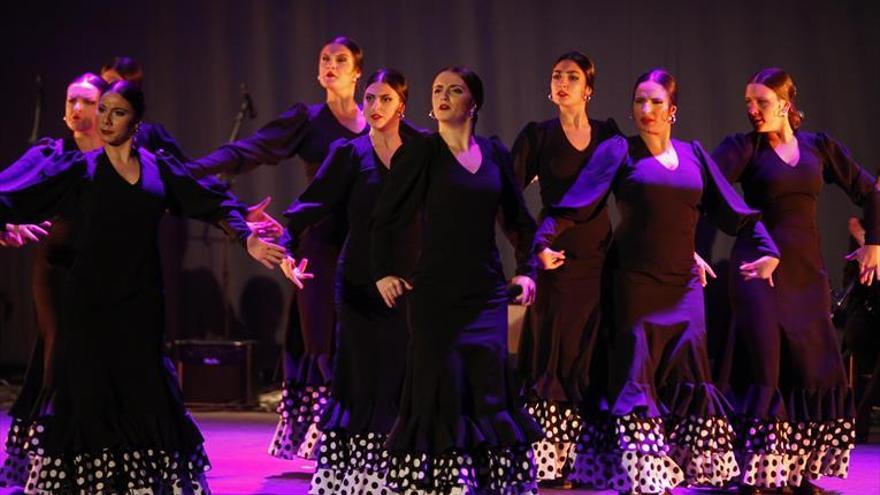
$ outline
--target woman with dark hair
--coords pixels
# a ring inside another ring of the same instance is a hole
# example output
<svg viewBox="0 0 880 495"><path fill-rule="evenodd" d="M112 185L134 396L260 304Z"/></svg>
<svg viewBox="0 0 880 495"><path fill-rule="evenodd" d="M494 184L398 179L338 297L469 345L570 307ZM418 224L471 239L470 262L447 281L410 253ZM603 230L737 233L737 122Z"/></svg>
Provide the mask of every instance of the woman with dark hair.
<svg viewBox="0 0 880 495"><path fill-rule="evenodd" d="M802 116L796 108L796 88L791 77L779 68L767 68L756 73L746 85L745 100L754 133L729 135L712 155L729 181L741 183L747 203L760 211L769 231L780 247L783 256L772 290L764 285L735 280L731 288L735 369L729 378L729 396L735 404L738 421L738 452L743 472L741 480L744 492L792 486L806 494L820 490L809 482L825 475L845 478L854 441L854 405L830 316L830 294L828 277L821 254L816 209L823 182L838 184L854 203L864 208L867 242L849 257L858 261L860 283L869 284L874 280L880 258L880 194L872 176L860 167L841 144L826 134L800 131ZM754 255L750 246L737 242L732 249L731 267Z"/></svg>
<svg viewBox="0 0 880 495"><path fill-rule="evenodd" d="M403 120L408 95L407 80L395 69L381 69L368 77L363 99L363 110L370 126L370 134L347 141L338 141L307 188L285 213L288 223L285 245L291 253L296 251L298 240L307 229L336 211L345 211L349 230L339 258L336 280L337 336L330 404L321 421L322 438L317 470L312 479L311 493L380 493L387 473L387 454L382 447L396 417L404 373L408 334L405 307L387 308L376 288L370 270L370 217L390 172L391 157L403 142L419 133ZM411 271L416 253L415 224L393 245L395 260L406 274Z"/></svg>
<svg viewBox="0 0 880 495"><path fill-rule="evenodd" d="M311 227L298 243L298 257L308 258L316 279L294 295L284 347L284 391L278 410L281 416L268 452L274 456L290 460L296 456L312 458L320 434L317 424L327 404L332 371L336 317L334 305L334 282L339 251L345 235L345 225L337 216L331 215ZM222 146L212 153L193 162L199 176L218 173L239 174L253 169L261 164L274 164L297 155L305 162L306 179L311 182L328 153L331 143L339 139L352 139L364 134L368 128L365 116L355 100L356 87L363 70L363 51L355 41L346 37L337 37L327 42L320 51L318 63L318 81L326 91L326 102L312 105L297 103L286 112L248 137Z"/></svg>
<svg viewBox="0 0 880 495"><path fill-rule="evenodd" d="M515 388L508 378L507 319L508 291L495 241L496 218L517 249L518 270L511 283L520 294L517 301L528 306L534 299L534 269L529 252L535 225L526 208L512 171L510 154L498 140L475 136L473 130L484 98L482 82L474 72L461 66L442 69L433 79L431 116L438 121L438 132L406 143L392 158L391 173L373 215L371 254L374 280L388 308L400 305L400 298L408 291L411 329L404 384L398 417L387 442L390 465L387 482L393 489L405 493L536 493L535 473L530 444L541 436L539 427L516 404ZM412 280L395 262L395 242L417 216L422 224L419 261Z"/></svg>
<svg viewBox="0 0 880 495"><path fill-rule="evenodd" d="M99 133L106 144L103 149L84 154L76 150L54 156L40 174L0 191L0 222L20 223L50 217L66 204L77 225L76 254L64 284L56 344L38 402L30 414L26 450L31 459L25 493L140 493L209 493L204 474L209 467L198 428L186 412L173 376L166 368L163 350L163 296L156 235L159 221L167 210L216 224L245 245L251 256L270 268L283 259L283 248L263 242L251 233L240 212L244 208L232 198L200 185L172 156L132 146L132 138L144 111L143 95L138 85L120 80L102 95L98 111Z"/></svg>
<svg viewBox="0 0 880 495"><path fill-rule="evenodd" d="M583 422L581 411L589 418L598 415L606 376L599 335L599 299L602 268L611 233L611 225L607 210L603 207L591 220L577 225L554 242L553 248L566 254L566 263L557 270L538 271L536 303L527 310L518 355L518 369L523 383L529 412L543 427L546 436L534 446L538 480L557 480L565 477L571 447L577 438ZM589 104L594 90L595 68L591 60L582 53L576 51L563 54L555 62L551 72L549 98L558 108L559 117L542 122L530 122L519 134L512 148L514 171L520 188L528 187L535 179L539 181L542 205L546 208L559 202L600 143L620 132L614 120L599 121L588 117Z"/></svg>
<svg viewBox="0 0 880 495"><path fill-rule="evenodd" d="M536 250L544 266L550 269L565 262L563 255L549 248L556 238L572 226L592 218L606 204L609 193L614 193L621 215L607 261L611 279L610 304L611 341L608 392L612 423L605 427L587 425L577 446L570 480L629 493L665 493L680 483L721 486L739 473L732 451L732 432L725 415L730 406L712 384L706 351L704 311L701 282L693 259L695 228L701 209L724 231L752 245L759 259L740 268L747 279L769 279L777 261L778 251L758 219L758 212L748 209L697 142L688 143L672 139L671 128L677 113L677 86L673 77L666 70L656 69L639 76L633 90L632 113L640 134L629 138L613 137L600 145L569 191L549 210L535 237Z"/></svg>
<svg viewBox="0 0 880 495"><path fill-rule="evenodd" d="M161 124L155 123L141 122L135 137L138 146L144 147L155 152L160 149L172 155L183 163L190 161L189 157L185 154L179 144ZM134 58L126 56L118 56L101 66L100 77L110 84L120 80L130 81L143 87L144 77L144 72L141 66ZM224 189L218 181L211 180L207 183L212 187Z"/></svg>
<svg viewBox="0 0 880 495"><path fill-rule="evenodd" d="M11 239L10 245L19 246L26 241L38 241L39 237L46 236L35 246L32 267L32 285L38 333L33 352L29 362L22 389L9 411L12 420L5 444L8 456L0 471L0 486L25 486L28 464L25 448L27 421L39 396L45 378L51 374L50 364L53 358L58 327L59 310L64 281L69 274L75 255L74 219L68 205L58 209L58 213L41 225L7 226L4 232L0 232L0 238L25 236L23 240ZM103 143L98 134L97 110L100 97L107 88L105 81L91 73L85 73L71 81L67 88L64 121L71 132L70 136L60 139L45 138L39 141L18 160L0 173L0 191L9 190L36 177L53 158L72 151L90 151L101 147Z"/></svg>

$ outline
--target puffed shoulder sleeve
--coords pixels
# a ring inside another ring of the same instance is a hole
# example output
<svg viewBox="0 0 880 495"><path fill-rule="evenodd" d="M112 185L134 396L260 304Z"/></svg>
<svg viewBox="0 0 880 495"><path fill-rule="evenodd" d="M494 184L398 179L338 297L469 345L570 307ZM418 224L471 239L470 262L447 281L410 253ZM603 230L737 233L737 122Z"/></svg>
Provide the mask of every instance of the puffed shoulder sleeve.
<svg viewBox="0 0 880 495"><path fill-rule="evenodd" d="M512 168L516 181L517 186L521 189L525 189L538 176L538 152L540 145L539 129L537 122L530 122L521 130L514 142L511 153L512 155Z"/></svg>
<svg viewBox="0 0 880 495"><path fill-rule="evenodd" d="M91 154L85 154L79 151L54 152L45 157L37 152L28 158L31 168L27 173L13 173L17 179L5 181L0 186L0 225L8 223L17 224L38 223L55 215L70 194L75 194L78 187L87 179Z"/></svg>
<svg viewBox="0 0 880 495"><path fill-rule="evenodd" d="M536 233L534 243L535 253L551 246L556 238L573 225L591 219L605 204L614 184L617 175L628 158L628 142L623 136L615 136L600 144L589 161L581 170L576 180L558 203L547 208L543 220Z"/></svg>
<svg viewBox="0 0 880 495"><path fill-rule="evenodd" d="M223 145L213 152L192 162L191 170L197 178L210 174L224 173L237 174L249 171L262 164L274 165L297 154L309 128L309 108L304 104L298 103L281 115L262 127L249 137Z"/></svg>
<svg viewBox="0 0 880 495"><path fill-rule="evenodd" d="M173 155L160 151L155 157L160 174L168 194L169 207L179 215L204 221L220 228L230 236L238 240L243 244L250 235L251 231L244 218L246 207L230 192L221 192L207 187L190 174L187 168L176 159Z"/></svg>
<svg viewBox="0 0 880 495"><path fill-rule="evenodd" d="M848 150L836 140L823 133L818 133L817 138L817 144L824 156L823 173L826 182L837 184L849 197L854 204L862 207L864 216L863 222L866 231L865 242L873 245L880 244L880 196L880 182L857 163L851 156Z"/></svg>
<svg viewBox="0 0 880 495"><path fill-rule="evenodd" d="M46 167L53 165L53 156L63 154L64 152L62 141L49 138L43 138L37 142L18 159L0 171L0 190L7 189L12 189L38 177L39 173Z"/></svg>
<svg viewBox="0 0 880 495"><path fill-rule="evenodd" d="M755 139L753 135L739 134L735 134L726 137L711 154L711 158L728 182L733 183L740 181L742 175L755 152Z"/></svg>
<svg viewBox="0 0 880 495"><path fill-rule="evenodd" d="M704 184L701 206L702 210L717 227L729 235L749 239L759 253L779 258L780 252L760 219L760 212L749 207L727 180L709 155L698 142L694 141L692 145L695 154L700 163Z"/></svg>
<svg viewBox="0 0 880 495"><path fill-rule="evenodd" d="M349 195L352 187L357 178L358 165L355 161L355 146L343 138L332 144L328 155L317 172L315 177L308 185L303 193L288 208L283 214L287 219L287 232L281 243L291 252L295 252L303 232L309 227L329 216L342 207Z"/></svg>

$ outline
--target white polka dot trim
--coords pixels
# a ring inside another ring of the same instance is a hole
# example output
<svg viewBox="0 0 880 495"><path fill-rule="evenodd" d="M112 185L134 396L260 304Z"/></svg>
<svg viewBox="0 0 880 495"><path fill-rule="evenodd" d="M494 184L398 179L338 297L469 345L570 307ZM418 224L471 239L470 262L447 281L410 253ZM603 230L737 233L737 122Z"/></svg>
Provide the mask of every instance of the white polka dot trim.
<svg viewBox="0 0 880 495"><path fill-rule="evenodd" d="M318 449L321 433L317 425L329 402L329 389L323 386L315 387L308 386L300 388L285 383L282 395L282 399L278 406L277 411L281 416L273 436L268 452L272 456L283 459L294 459L298 457L309 459L314 459Z"/></svg>

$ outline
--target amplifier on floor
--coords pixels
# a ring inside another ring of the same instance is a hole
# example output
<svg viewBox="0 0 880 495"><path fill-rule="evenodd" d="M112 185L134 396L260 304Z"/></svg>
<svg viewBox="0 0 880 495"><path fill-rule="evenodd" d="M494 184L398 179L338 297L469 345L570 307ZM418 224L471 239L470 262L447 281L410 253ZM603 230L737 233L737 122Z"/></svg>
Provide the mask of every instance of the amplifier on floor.
<svg viewBox="0 0 880 495"><path fill-rule="evenodd" d="M174 354L176 368L185 401L188 405L230 405L243 406L255 404L253 361L254 341L218 341L196 340L176 340L174 344Z"/></svg>

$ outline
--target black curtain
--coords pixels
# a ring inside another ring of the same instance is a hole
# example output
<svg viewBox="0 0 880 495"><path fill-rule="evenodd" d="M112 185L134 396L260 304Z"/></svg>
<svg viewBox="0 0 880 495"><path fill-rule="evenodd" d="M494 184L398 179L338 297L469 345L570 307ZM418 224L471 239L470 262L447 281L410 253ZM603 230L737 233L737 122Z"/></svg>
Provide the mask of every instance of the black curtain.
<svg viewBox="0 0 880 495"><path fill-rule="evenodd" d="M748 131L742 96L746 79L760 67L781 66L795 76L808 130L823 130L840 139L867 168L875 170L880 161L877 89L880 77L876 54L880 53L880 4L872 1L640 1L559 1L447 0L443 2L401 1L173 1L19 2L6 6L0 25L2 118L0 122L0 166L5 166L25 151L33 117L34 77L43 77L46 98L41 135L60 137L66 132L61 118L67 81L120 53L138 58L146 70L147 120L163 123L193 157L210 151L227 139L240 100L239 83L248 83L260 116L244 125L244 136L297 101L318 102L323 95L316 81L317 53L325 40L340 33L356 38L366 50L366 73L382 66L394 66L409 76L411 99L406 116L428 128L429 86L436 69L449 64L468 64L482 76L488 94L477 132L500 135L509 146L524 123L554 117L554 108L547 100L549 71L556 56L571 49L583 50L593 58L599 71L590 116L615 118L626 132L635 132L628 116L632 83L639 74L657 65L670 69L680 80L680 103L675 138L700 140L710 150L728 133ZM169 271L169 334L174 337L223 333L214 314L222 310L219 281L223 252L217 233L190 222L183 233L175 229L187 250L173 254ZM28 250L0 249L0 364L24 364L34 336ZM247 311L273 312L273 308L251 304L254 289L290 293L279 273L269 274L236 247L231 253L230 296L235 313L232 336L279 340L283 317L247 315ZM268 194L275 198L270 211L277 214L304 188L304 177L297 159L266 167L238 179L234 189L244 200L255 201ZM838 285L847 244L846 217L858 211L832 187L821 202L819 219L824 237L824 251L833 285ZM716 252L724 256L729 240L716 244ZM536 207L536 190L529 191L529 201ZM249 328L258 321L275 328Z"/></svg>

